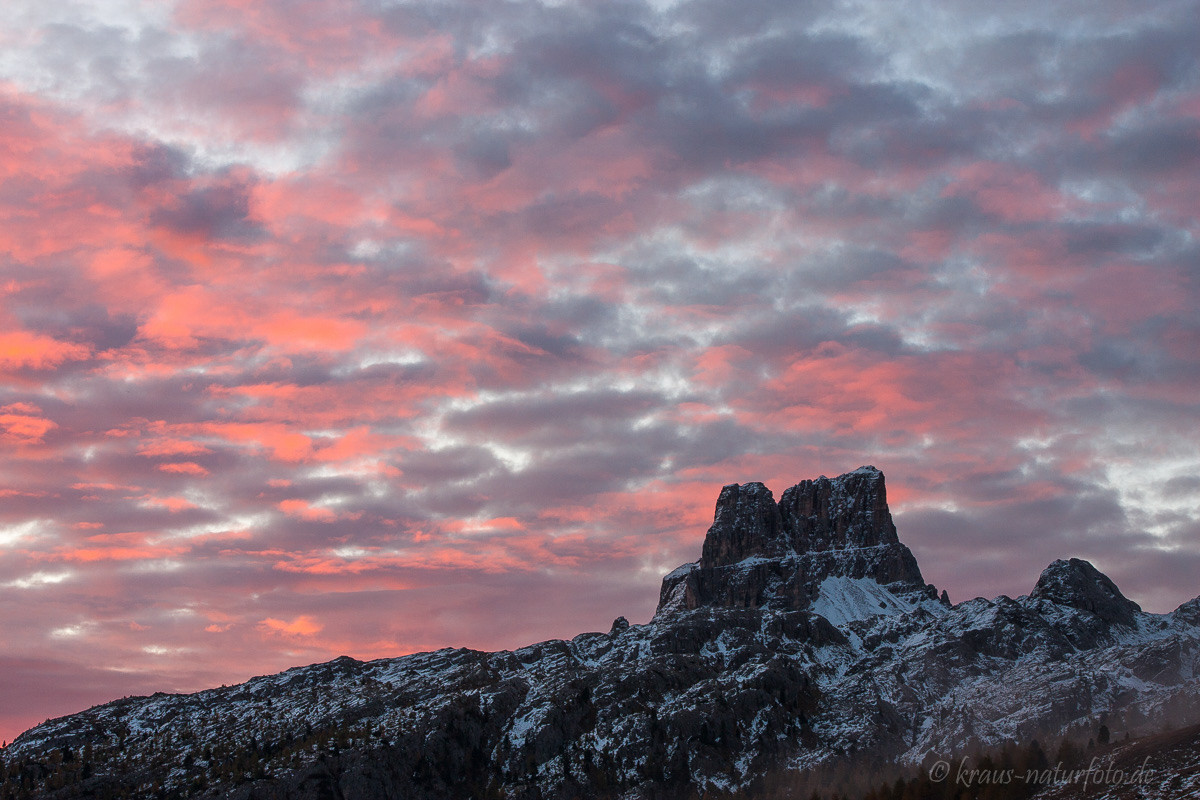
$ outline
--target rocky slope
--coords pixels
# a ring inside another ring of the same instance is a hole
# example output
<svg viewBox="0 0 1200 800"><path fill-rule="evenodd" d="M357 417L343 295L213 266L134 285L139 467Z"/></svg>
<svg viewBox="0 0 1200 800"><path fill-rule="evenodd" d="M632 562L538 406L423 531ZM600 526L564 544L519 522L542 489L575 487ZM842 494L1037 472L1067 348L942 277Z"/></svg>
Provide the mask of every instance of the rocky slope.
<svg viewBox="0 0 1200 800"><path fill-rule="evenodd" d="M1032 796L1037 800L1178 800L1200 797L1200 726L1190 726L1162 734L1147 736L1134 741L1088 751L1079 761L1075 769L1047 774L1043 772L1032 777L1048 784Z"/></svg>
<svg viewBox="0 0 1200 800"><path fill-rule="evenodd" d="M800 482L775 502L769 490L757 483L724 487L700 559L665 576L658 611L647 625L616 621L610 630L498 653L450 649L364 663L345 658L190 695L161 695L123 700L37 726L2 751L7 776L0 798L26 788L38 797L143 796L262 798L659 797L775 795L811 791L813 782L837 771L919 762L976 747L1094 729L1101 721L1118 734L1200 719L1200 597L1163 616L1144 613L1089 563L1075 559L1051 563L1028 596L951 603L924 582L911 552L899 541L888 509L882 472L865 466L843 476Z"/></svg>

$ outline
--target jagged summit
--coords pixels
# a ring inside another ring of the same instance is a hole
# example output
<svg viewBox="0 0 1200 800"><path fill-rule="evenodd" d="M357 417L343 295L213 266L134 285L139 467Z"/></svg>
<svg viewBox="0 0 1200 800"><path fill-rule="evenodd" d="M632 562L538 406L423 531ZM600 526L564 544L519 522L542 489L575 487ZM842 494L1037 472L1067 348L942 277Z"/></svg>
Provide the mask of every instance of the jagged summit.
<svg viewBox="0 0 1200 800"><path fill-rule="evenodd" d="M714 521L705 538L700 564L706 567L720 567L740 562L752 556L782 556L788 549L786 540L781 534L782 525L780 511L770 490L758 481L742 485L732 484L724 486L717 500Z"/></svg>
<svg viewBox="0 0 1200 800"><path fill-rule="evenodd" d="M822 550L898 544L897 532L888 509L883 473L873 466L866 466L833 479L822 476L814 480L805 480L787 489L777 504L770 490L761 482L724 486L717 501L713 524L708 531L699 564L704 567L728 566L754 556L776 557Z"/></svg>
<svg viewBox="0 0 1200 800"><path fill-rule="evenodd" d="M884 474L873 466L864 466L832 480L823 476L815 480L806 480L784 491L779 504L785 527L797 552L835 548L868 547L900 543L887 504Z"/></svg>
<svg viewBox="0 0 1200 800"><path fill-rule="evenodd" d="M1129 626L1134 624L1135 614L1141 611L1141 606L1125 597L1113 581L1087 561L1075 558L1067 560L1060 559L1053 562L1043 571L1030 595L1032 599L1044 599L1062 605L1090 612L1106 622Z"/></svg>
<svg viewBox="0 0 1200 800"><path fill-rule="evenodd" d="M802 481L784 491L779 503L761 482L725 485L716 502L714 521L707 533L699 561L681 566L664 578L656 616L705 606L819 610L828 605L832 616L844 621L869 615L910 609L915 604L938 598L932 586L926 586L911 551L899 541L888 507L883 473L873 466L865 466L832 479L825 477Z"/></svg>

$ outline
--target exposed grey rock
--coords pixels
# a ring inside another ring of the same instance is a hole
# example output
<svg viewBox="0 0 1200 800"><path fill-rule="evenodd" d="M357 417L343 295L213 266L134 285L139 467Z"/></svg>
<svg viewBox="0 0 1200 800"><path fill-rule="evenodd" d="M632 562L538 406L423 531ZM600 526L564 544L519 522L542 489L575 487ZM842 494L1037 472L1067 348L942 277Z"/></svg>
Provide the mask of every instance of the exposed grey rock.
<svg viewBox="0 0 1200 800"><path fill-rule="evenodd" d="M706 536L700 561L677 569L664 578L657 615L706 606L792 610L808 609L818 597L820 584L828 577L870 579L889 587L894 594L910 598L938 597L923 581L917 562L907 547L900 543L887 505L884 473L868 465L838 477L803 481L785 491L777 505L769 489L759 482L724 486L717 501L713 523Z"/></svg>
<svg viewBox="0 0 1200 800"><path fill-rule="evenodd" d="M762 555L780 556L785 553L786 540L780 537L781 520L779 509L770 491L761 483L753 482L742 485L734 484L724 486L717 500L713 523L707 533L702 549L701 566L710 569L740 562L750 557Z"/></svg>
<svg viewBox="0 0 1200 800"><path fill-rule="evenodd" d="M1046 599L1058 604L1090 612L1108 623L1129 626L1133 624L1135 615L1142 610L1139 605L1127 599L1110 579L1085 560L1073 558L1053 561L1042 573L1030 596L1034 599Z"/></svg>
<svg viewBox="0 0 1200 800"><path fill-rule="evenodd" d="M792 549L798 552L843 548L861 548L898 543L897 532L888 508L883 473L871 465L833 479L823 477L803 481L784 491L779 504L782 527L790 541Z"/></svg>

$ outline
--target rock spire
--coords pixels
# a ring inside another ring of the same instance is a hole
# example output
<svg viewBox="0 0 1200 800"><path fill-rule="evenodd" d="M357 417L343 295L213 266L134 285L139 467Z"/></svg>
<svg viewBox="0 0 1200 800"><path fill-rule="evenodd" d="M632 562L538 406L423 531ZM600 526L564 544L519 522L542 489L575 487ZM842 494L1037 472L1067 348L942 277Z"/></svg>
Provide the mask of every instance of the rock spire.
<svg viewBox="0 0 1200 800"><path fill-rule="evenodd" d="M778 503L763 483L730 484L722 488L699 561L678 568L663 579L658 614L707 606L798 609L811 607L820 598L822 582L830 578L873 581L893 594L914 599L937 599L932 587L926 586L911 551L899 541L887 504L884 474L872 465L836 477L805 480L785 490Z"/></svg>

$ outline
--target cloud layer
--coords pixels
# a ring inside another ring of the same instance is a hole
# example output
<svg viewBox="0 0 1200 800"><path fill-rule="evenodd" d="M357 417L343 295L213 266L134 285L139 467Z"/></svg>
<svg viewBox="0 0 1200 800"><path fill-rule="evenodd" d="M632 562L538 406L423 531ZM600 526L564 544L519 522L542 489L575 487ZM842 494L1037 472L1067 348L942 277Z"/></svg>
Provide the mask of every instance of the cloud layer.
<svg viewBox="0 0 1200 800"><path fill-rule="evenodd" d="M1200 249L1194 199L1200 192L1200 9L1195 2L1008 4L893 2L398 3L377 0L9 3L0 13L0 635L0 736L122 694L199 688L339 655L378 657L449 645L501 648L650 616L662 572L696 556L721 484L762 479L774 488L872 462L886 472L899 528L931 580L956 597L1027 592L1043 565L1063 555L1090 558L1147 608L1166 611L1195 594L1200 562Z"/></svg>

